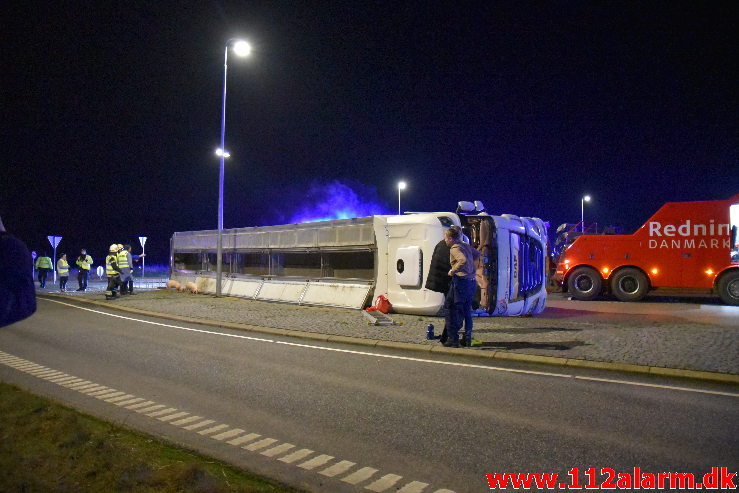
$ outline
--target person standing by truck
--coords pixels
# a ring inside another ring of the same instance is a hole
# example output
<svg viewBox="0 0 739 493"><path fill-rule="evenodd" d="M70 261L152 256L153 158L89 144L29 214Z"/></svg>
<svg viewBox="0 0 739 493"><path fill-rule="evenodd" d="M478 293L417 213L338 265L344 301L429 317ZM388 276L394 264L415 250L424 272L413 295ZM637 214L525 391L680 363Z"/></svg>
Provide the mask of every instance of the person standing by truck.
<svg viewBox="0 0 739 493"><path fill-rule="evenodd" d="M467 347L471 346L472 338L472 301L477 284L475 275L476 271L475 262L479 256L479 252L463 241L461 229L455 225L446 230L444 238L447 245L450 249L450 260L451 268L448 273L451 278L451 284L447 296L450 309L450 318L448 330L448 339L443 346L450 347L459 347L459 331L465 324L464 342Z"/></svg>

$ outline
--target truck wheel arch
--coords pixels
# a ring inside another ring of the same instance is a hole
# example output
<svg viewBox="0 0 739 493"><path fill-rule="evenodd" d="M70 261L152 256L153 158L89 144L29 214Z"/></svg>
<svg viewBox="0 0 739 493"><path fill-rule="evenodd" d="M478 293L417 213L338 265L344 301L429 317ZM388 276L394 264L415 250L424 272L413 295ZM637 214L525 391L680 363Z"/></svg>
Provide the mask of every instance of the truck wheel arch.
<svg viewBox="0 0 739 493"><path fill-rule="evenodd" d="M723 303L735 306L739 305L739 268L731 268L722 272L716 279L715 284L715 288Z"/></svg>

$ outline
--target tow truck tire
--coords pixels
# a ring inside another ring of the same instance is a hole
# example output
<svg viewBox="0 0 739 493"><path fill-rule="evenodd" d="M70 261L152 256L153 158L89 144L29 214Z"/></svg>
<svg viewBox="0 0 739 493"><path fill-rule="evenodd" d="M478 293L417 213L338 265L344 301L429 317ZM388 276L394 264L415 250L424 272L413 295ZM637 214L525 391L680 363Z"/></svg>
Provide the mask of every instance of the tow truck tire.
<svg viewBox="0 0 739 493"><path fill-rule="evenodd" d="M572 271L568 278L567 282L568 290L572 297L578 300L585 301L592 301L600 295L602 288L602 278L598 272L594 269L589 267L578 267Z"/></svg>
<svg viewBox="0 0 739 493"><path fill-rule="evenodd" d="M723 303L736 306L739 305L739 270L734 270L722 275L717 284L719 295Z"/></svg>
<svg viewBox="0 0 739 493"><path fill-rule="evenodd" d="M618 300L623 301L639 301L646 295L649 289L649 282L646 275L638 269L632 268L626 268L617 272L613 275L611 283L611 291Z"/></svg>

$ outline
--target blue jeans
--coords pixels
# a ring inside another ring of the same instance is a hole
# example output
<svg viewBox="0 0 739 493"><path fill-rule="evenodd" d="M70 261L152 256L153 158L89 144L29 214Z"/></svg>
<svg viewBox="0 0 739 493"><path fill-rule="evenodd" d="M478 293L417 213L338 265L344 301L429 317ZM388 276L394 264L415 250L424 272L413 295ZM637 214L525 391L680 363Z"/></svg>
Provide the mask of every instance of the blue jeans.
<svg viewBox="0 0 739 493"><path fill-rule="evenodd" d="M473 325L472 320L472 301L477 285L475 279L464 279L458 276L453 276L448 296L450 310L449 337L453 340L457 340L459 336L459 331L464 323L465 329L464 335L467 340L471 342Z"/></svg>

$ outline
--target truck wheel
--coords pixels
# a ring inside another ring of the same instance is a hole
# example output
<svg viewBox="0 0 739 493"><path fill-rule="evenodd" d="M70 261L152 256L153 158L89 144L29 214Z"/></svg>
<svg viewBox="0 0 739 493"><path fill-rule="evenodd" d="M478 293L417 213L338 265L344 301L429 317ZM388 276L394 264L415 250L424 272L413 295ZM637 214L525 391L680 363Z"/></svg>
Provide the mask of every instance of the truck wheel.
<svg viewBox="0 0 739 493"><path fill-rule="evenodd" d="M647 277L640 270L633 268L626 268L617 272L613 277L611 283L611 290L615 297L621 301L639 301L645 296L649 289L649 283Z"/></svg>
<svg viewBox="0 0 739 493"><path fill-rule="evenodd" d="M589 301L594 299L600 295L602 287L602 278L597 271L589 267L578 267L569 275L567 283L568 290L575 299L585 301Z"/></svg>
<svg viewBox="0 0 739 493"><path fill-rule="evenodd" d="M721 300L728 305L739 305L739 271L735 270L725 274L719 279L718 286L718 290Z"/></svg>

